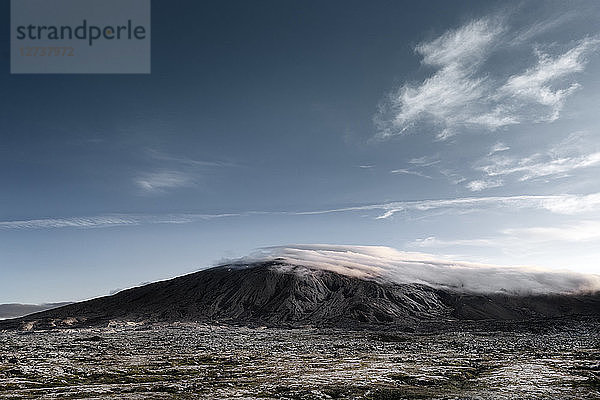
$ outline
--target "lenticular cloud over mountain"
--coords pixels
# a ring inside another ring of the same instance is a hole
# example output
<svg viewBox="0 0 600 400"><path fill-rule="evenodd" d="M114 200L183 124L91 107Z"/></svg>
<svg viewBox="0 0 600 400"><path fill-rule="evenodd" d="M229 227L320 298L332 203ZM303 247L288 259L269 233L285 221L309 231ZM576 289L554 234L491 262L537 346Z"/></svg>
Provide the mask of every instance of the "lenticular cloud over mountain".
<svg viewBox="0 0 600 400"><path fill-rule="evenodd" d="M235 261L235 264L279 260L290 266L301 266L311 270L324 270L358 278L403 284L423 284L438 288L477 293L546 294L553 293L568 294L596 292L600 290L600 276L566 271L556 271L533 267L500 266L448 260L428 254L412 252L402 252L389 247L377 246L309 245L293 245L265 248L252 255Z"/></svg>

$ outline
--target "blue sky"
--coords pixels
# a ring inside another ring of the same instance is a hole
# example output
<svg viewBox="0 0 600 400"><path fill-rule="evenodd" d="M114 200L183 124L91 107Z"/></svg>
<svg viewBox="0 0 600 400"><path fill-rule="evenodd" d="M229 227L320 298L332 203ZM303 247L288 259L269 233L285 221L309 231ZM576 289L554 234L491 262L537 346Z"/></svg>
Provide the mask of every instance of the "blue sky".
<svg viewBox="0 0 600 400"><path fill-rule="evenodd" d="M183 2L152 2L152 75L9 75L9 31L1 36L0 175L0 302L38 302L85 299L144 282L185 274L227 258L243 256L257 247L302 243L381 245L469 261L511 265L532 265L600 273L600 131L600 5L594 1L568 2L372 2L237 2L205 4ZM4 1L0 12L8 25L9 5Z"/></svg>

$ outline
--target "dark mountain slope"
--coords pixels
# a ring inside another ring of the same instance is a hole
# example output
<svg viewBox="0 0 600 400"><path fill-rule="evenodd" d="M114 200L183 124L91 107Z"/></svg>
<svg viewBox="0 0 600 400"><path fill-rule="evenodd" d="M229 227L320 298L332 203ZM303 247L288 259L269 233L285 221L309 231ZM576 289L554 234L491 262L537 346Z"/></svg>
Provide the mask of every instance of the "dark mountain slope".
<svg viewBox="0 0 600 400"><path fill-rule="evenodd" d="M134 321L196 321L283 326L315 325L320 326L369 326L385 324L406 324L422 320L461 319L519 319L573 315L600 315L600 295L570 296L553 295L543 296L475 295L436 289L425 285L385 283L346 276L332 272L297 266L283 266L276 261L245 266L233 265L217 267L173 279L126 290L116 294L66 306L13 320L0 322L0 329L106 325L111 320Z"/></svg>

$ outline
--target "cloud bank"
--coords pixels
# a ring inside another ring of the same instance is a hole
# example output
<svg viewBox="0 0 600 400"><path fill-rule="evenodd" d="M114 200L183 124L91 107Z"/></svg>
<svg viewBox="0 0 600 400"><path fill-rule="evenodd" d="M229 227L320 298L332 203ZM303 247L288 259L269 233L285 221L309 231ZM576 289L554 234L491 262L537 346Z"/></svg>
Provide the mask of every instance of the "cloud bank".
<svg viewBox="0 0 600 400"><path fill-rule="evenodd" d="M380 139L405 133L423 125L437 130L439 139L445 139L465 128L492 130L525 122L550 122L558 118L567 98L581 86L574 80L575 74L583 71L591 53L596 50L600 42L599 38L584 38L562 52L547 53L529 42L533 36L511 31L504 18L482 18L445 33L433 40L418 44L414 50L420 56L423 66L433 69L433 73L421 82L405 83L389 95L374 118ZM496 64L507 57L498 54L519 51L524 47L534 53L536 60L522 70L511 70L510 66Z"/></svg>
<svg viewBox="0 0 600 400"><path fill-rule="evenodd" d="M303 266L314 269L336 272L347 276L406 284L423 284L434 287L476 293L495 293L499 292L519 294L566 293L594 292L600 290L600 276L562 271L554 271L531 267L511 267L453 261L422 253L403 252L387 247L367 246L318 245L296 245L266 248L255 254L232 262L237 263L247 263L279 259L292 266Z"/></svg>

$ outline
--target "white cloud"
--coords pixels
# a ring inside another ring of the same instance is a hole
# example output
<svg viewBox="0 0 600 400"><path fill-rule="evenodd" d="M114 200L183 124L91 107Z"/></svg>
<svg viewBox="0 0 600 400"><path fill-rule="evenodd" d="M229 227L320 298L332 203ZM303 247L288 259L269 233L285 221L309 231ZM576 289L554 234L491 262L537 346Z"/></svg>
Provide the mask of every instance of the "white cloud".
<svg viewBox="0 0 600 400"><path fill-rule="evenodd" d="M467 184L467 188L472 191L480 191L491 188L503 186L503 181L499 179L495 179L497 180L475 180L471 181Z"/></svg>
<svg viewBox="0 0 600 400"><path fill-rule="evenodd" d="M81 217L63 218L56 218L36 219L26 220L4 221L0 222L0 229L25 229L62 228L67 227L84 228L135 225L140 223L135 217L121 216L108 216Z"/></svg>
<svg viewBox="0 0 600 400"><path fill-rule="evenodd" d="M497 244L493 239L487 239L483 238L477 239L459 239L447 240L439 239L435 236L431 236L423 239L417 239L410 243L409 242L409 246L414 247L420 247L424 248L429 247L436 247L459 246L493 246Z"/></svg>
<svg viewBox="0 0 600 400"><path fill-rule="evenodd" d="M510 149L510 147L501 142L498 142L492 146L488 154L488 156L501 152L506 151Z"/></svg>
<svg viewBox="0 0 600 400"><path fill-rule="evenodd" d="M178 171L159 171L161 172L148 173L138 177L134 180L137 186L146 192L154 192L152 193L162 192L166 189L194 186L194 182L191 176L185 173Z"/></svg>
<svg viewBox="0 0 600 400"><path fill-rule="evenodd" d="M600 276L570 272L560 272L530 267L511 267L455 261L423 253L403 252L387 247L373 246L307 245L291 245L291 246L267 248L251 256L231 261L239 263L247 263L278 259L290 265L281 267L285 269L295 266L301 266L319 270L330 271L358 278L388 281L399 283L415 283L453 290L484 293L497 292L522 293L567 293L596 290L600 289ZM310 273L309 269L301 273Z"/></svg>
<svg viewBox="0 0 600 400"><path fill-rule="evenodd" d="M482 171L489 177L503 177L508 175L519 174L519 181L527 181L532 179L552 176L557 177L564 176L575 170L596 166L600 166L600 152L596 152L584 155L572 156L566 156L557 158L555 153L551 152L546 154L535 154L531 156L520 159L507 156L496 156L487 159L488 163L484 165L476 167L476 169Z"/></svg>
<svg viewBox="0 0 600 400"><path fill-rule="evenodd" d="M114 214L97 216L77 217L36 219L26 220L0 221L0 229L41 229L64 228L100 228L124 226L132 226L146 224L181 224L204 220L237 216L241 216L243 214L228 213L230 214L170 214L158 215Z"/></svg>
<svg viewBox="0 0 600 400"><path fill-rule="evenodd" d="M463 176L455 171L451 169L447 169L443 168L445 169L440 169L439 172L447 178L453 184L459 184L464 182L468 179Z"/></svg>
<svg viewBox="0 0 600 400"><path fill-rule="evenodd" d="M502 230L494 235L481 238L441 239L435 236L431 236L421 239L417 239L408 243L408 247L435 248L462 246L489 247L512 249L511 253L513 253L515 248L519 248L537 246L543 244L550 244L555 243L561 245L568 243L581 243L596 242L600 241L600 221L592 220L582 220L573 222L551 226L540 226L512 228Z"/></svg>
<svg viewBox="0 0 600 400"><path fill-rule="evenodd" d="M559 89L553 87L564 78L575 73L583 71L586 62L585 57L589 51L596 48L599 42L597 39L584 39L575 47L563 54L555 57L538 52L538 63L523 73L511 76L499 90L500 94L504 94L517 101L513 108L526 106L533 107L536 103L545 108L532 115L537 119L552 121L557 119L567 96L573 93L580 85L576 83L571 83Z"/></svg>
<svg viewBox="0 0 600 400"><path fill-rule="evenodd" d="M189 166L194 167L233 167L237 165L227 161L219 161L221 160L212 161L193 159L185 156L169 154L164 152L153 149L147 149L146 154L151 158L156 160L170 162Z"/></svg>
<svg viewBox="0 0 600 400"><path fill-rule="evenodd" d="M144 153L154 164L154 171L141 173L133 179L135 185L145 193L163 193L171 189L196 186L198 182L198 178L202 176L203 171L210 169L228 167L236 167L237 165L230 162L215 160L200 160L181 155L176 155L167 153L153 149L146 149Z"/></svg>
<svg viewBox="0 0 600 400"><path fill-rule="evenodd" d="M542 201L542 206L546 209L552 212L562 214L569 215L581 213L587 213L600 210L600 193L591 194L582 196L568 195L564 195L556 198L546 199Z"/></svg>
<svg viewBox="0 0 600 400"><path fill-rule="evenodd" d="M521 240L540 242L554 241L561 242L587 242L600 240L600 221L580 221L576 223L564 225L556 227L552 226L548 227L534 227L511 229L504 230L503 233L517 238Z"/></svg>
<svg viewBox="0 0 600 400"><path fill-rule="evenodd" d="M578 131L569 135L564 139L545 150L525 157L517 157L507 153L508 147L500 143L494 145L487 156L476 162L473 167L477 171L483 172L485 176L476 181L496 181L500 183L510 177L522 182L542 178L547 180L567 177L579 170L600 166L600 150L597 139L585 131Z"/></svg>
<svg viewBox="0 0 600 400"><path fill-rule="evenodd" d="M432 177L425 174L421 172L407 169L395 169L390 171L391 174L404 175L411 175L432 179Z"/></svg>
<svg viewBox="0 0 600 400"><path fill-rule="evenodd" d="M439 159L439 155L435 155L431 156L424 156L408 160L408 163L419 167L428 167L441 163L441 160Z"/></svg>
<svg viewBox="0 0 600 400"><path fill-rule="evenodd" d="M288 215L315 215L348 212L369 211L383 212L376 219L387 219L399 213L410 212L424 213L436 211L460 213L493 209L524 210L522 209L544 210L559 214L580 214L594 212L600 210L600 193L587 195L533 195L511 196L471 197L430 200L401 201L324 210L292 212L283 212Z"/></svg>
<svg viewBox="0 0 600 400"><path fill-rule="evenodd" d="M450 249L456 253L457 248L470 247L469 253L477 252L487 254L486 260L491 253L504 254L500 259L519 260L525 260L537 264L541 263L558 268L568 267L582 271L586 270L598 274L598 257L600 257L600 221L593 219L576 219L569 222L534 226L506 228L496 232L492 232L482 237L446 238L440 238L433 236L414 240L406 243L407 248Z"/></svg>
<svg viewBox="0 0 600 400"><path fill-rule="evenodd" d="M417 84L405 83L382 104L374 119L378 129L378 136L384 138L404 133L423 124L437 130L439 139L446 139L464 128L476 128L490 130L527 121L532 122L551 121L557 119L563 106L565 99L579 87L579 83L571 81L572 75L583 70L589 54L596 49L599 40L587 38L562 54L550 55L537 51L538 59L536 64L518 73L494 74L487 62L499 50L514 51L514 46L525 46L523 33L512 33L500 19L485 18L473 21L457 29L449 31L434 40L417 45L414 51L422 57L422 64L436 69L432 75ZM514 36L520 34L522 41L515 41Z"/></svg>

